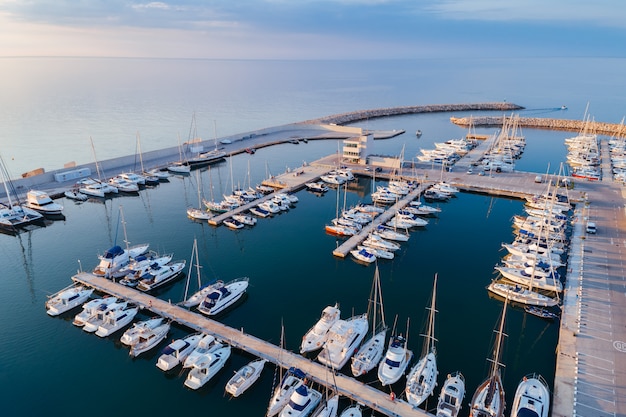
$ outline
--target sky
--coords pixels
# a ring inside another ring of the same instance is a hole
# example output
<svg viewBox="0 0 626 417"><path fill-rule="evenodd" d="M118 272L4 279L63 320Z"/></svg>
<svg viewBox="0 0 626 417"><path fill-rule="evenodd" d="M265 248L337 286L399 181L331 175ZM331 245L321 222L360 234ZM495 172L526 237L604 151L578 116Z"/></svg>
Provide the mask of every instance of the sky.
<svg viewBox="0 0 626 417"><path fill-rule="evenodd" d="M0 57L27 56L80 56L234 59L407 59L449 57L497 57L578 56L623 57L626 52L626 5L623 0L278 0L166 0L162 1L120 0L0 0Z"/></svg>

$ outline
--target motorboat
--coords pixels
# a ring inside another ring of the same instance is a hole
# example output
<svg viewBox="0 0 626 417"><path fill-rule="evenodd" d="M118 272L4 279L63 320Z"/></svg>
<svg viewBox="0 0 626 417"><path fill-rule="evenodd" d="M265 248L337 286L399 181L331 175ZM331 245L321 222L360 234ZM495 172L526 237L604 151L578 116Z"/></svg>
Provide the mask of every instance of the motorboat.
<svg viewBox="0 0 626 417"><path fill-rule="evenodd" d="M26 200L25 207L32 209L41 213L45 215L58 215L62 214L63 206L60 204L54 202L46 192L37 190L29 190L26 196Z"/></svg>
<svg viewBox="0 0 626 417"><path fill-rule="evenodd" d="M305 183L305 185L309 191L315 192L318 193L324 193L328 191L330 189L323 183L325 182L307 182L309 183Z"/></svg>
<svg viewBox="0 0 626 417"><path fill-rule="evenodd" d="M535 316L545 319L550 320L558 319L559 315L556 313L552 311L545 308L534 306L525 306L524 311Z"/></svg>
<svg viewBox="0 0 626 417"><path fill-rule="evenodd" d="M355 249L350 251L351 255L357 260L364 263L369 264L370 264L376 261L377 257L376 256L373 252L369 251L364 247L365 248L359 249Z"/></svg>
<svg viewBox="0 0 626 417"><path fill-rule="evenodd" d="M225 346L220 340L209 334L203 334L202 337L193 351L186 358L183 363L183 368L191 368L197 363L203 361L206 356L212 352L221 348Z"/></svg>
<svg viewBox="0 0 626 417"><path fill-rule="evenodd" d="M249 284L249 278L243 277L218 286L208 293L202 302L198 305L198 311L206 315L212 316L220 313L232 305L243 296L247 289Z"/></svg>
<svg viewBox="0 0 626 417"><path fill-rule="evenodd" d="M342 368L356 351L358 347L367 334L368 326L367 314L363 314L354 316L346 320L340 319L336 321L330 329L325 346L317 357L319 362L334 369L339 370Z"/></svg>
<svg viewBox="0 0 626 417"><path fill-rule="evenodd" d="M245 225L232 217L225 219L223 222L225 225L231 229L240 229L244 227Z"/></svg>
<svg viewBox="0 0 626 417"><path fill-rule="evenodd" d="M546 417L549 415L550 401L550 395L547 383L541 375L535 374L531 374L523 377L516 390L511 411L511 417Z"/></svg>
<svg viewBox="0 0 626 417"><path fill-rule="evenodd" d="M401 248L399 245L393 242L388 241L384 239L378 235L371 232L366 239L362 242L363 246L373 247L379 249L390 251L395 251Z"/></svg>
<svg viewBox="0 0 626 417"><path fill-rule="evenodd" d="M265 359L259 359L252 361L241 368L237 371L235 373L227 383L225 387L225 391L235 397L237 397L242 394L257 381L260 376L266 362L268 361Z"/></svg>
<svg viewBox="0 0 626 417"><path fill-rule="evenodd" d="M124 301L120 302L117 302L102 306L98 309L97 313L84 322L83 330L87 332L92 333L96 332L101 324L104 323L108 313L112 311L122 310L127 307L128 303Z"/></svg>
<svg viewBox="0 0 626 417"><path fill-rule="evenodd" d="M169 263L172 259L172 254L161 256L155 253L151 253L149 256L141 255L137 257L119 270L114 276L122 277L121 278L118 283L131 287L136 287L141 280L146 278L149 273L160 266L163 266Z"/></svg>
<svg viewBox="0 0 626 417"><path fill-rule="evenodd" d="M64 196L67 198L80 202L88 200L88 196L82 193L77 189L79 188L74 188L67 190L64 192Z"/></svg>
<svg viewBox="0 0 626 417"><path fill-rule="evenodd" d="M97 298L87 302L83 306L83 310L74 317L73 324L79 327L84 326L86 322L96 315L98 311L104 308L113 303L117 302L117 297L106 297L104 298Z"/></svg>
<svg viewBox="0 0 626 417"><path fill-rule="evenodd" d="M334 171L334 175L336 175L340 177L345 179L347 181L351 181L355 179L355 177L353 173L351 168L339 168L341 169L337 169Z"/></svg>
<svg viewBox="0 0 626 417"><path fill-rule="evenodd" d="M396 382L403 376L405 371L413 356L413 352L407 348L407 340L401 335L397 335L391 338L387 351L383 359L380 363L378 369L378 378L383 386L394 384Z"/></svg>
<svg viewBox="0 0 626 417"><path fill-rule="evenodd" d="M428 205L424 204L420 201L412 201L409 205L409 207L413 208L416 210L415 214L422 215L430 215L435 214L441 212L441 208Z"/></svg>
<svg viewBox="0 0 626 417"><path fill-rule="evenodd" d="M274 214L281 212L281 208L276 204L272 201L268 200L258 204L257 207L269 212L269 213Z"/></svg>
<svg viewBox="0 0 626 417"><path fill-rule="evenodd" d="M124 179L124 180L132 182L140 186L145 185L146 185L146 177L143 175L135 173L130 172L126 172L118 175L118 177Z"/></svg>
<svg viewBox="0 0 626 417"><path fill-rule="evenodd" d="M340 185L344 184L347 181L345 177L337 175L338 174L332 174L328 173L330 174L320 176L322 177L319 178L324 182L329 184Z"/></svg>
<svg viewBox="0 0 626 417"><path fill-rule="evenodd" d="M458 188L451 185L445 182L439 182L431 186L431 189L445 193L452 194L458 193L460 191Z"/></svg>
<svg viewBox="0 0 626 417"><path fill-rule="evenodd" d="M312 351L322 348L328 336L328 333L331 328L340 318L340 310L338 304L333 305L335 306L328 306L323 309L321 317L311 329L303 336L300 349L300 354Z"/></svg>
<svg viewBox="0 0 626 417"><path fill-rule="evenodd" d="M202 286L193 294L184 301L180 303L181 306L186 307L192 307L196 306L201 303L208 294L218 288L223 286L224 282L221 280L215 280Z"/></svg>
<svg viewBox="0 0 626 417"><path fill-rule="evenodd" d="M436 417L457 417L462 405L465 394L465 380L463 375L459 371L451 374L448 374L440 393L437 404Z"/></svg>
<svg viewBox="0 0 626 417"><path fill-rule="evenodd" d="M109 179L108 184L118 189L119 192L132 193L137 193L139 190L139 185L136 183L125 179L118 176Z"/></svg>
<svg viewBox="0 0 626 417"><path fill-rule="evenodd" d="M257 206L258 207L251 207L249 210L251 213L259 217L264 218L268 217L272 214L269 211Z"/></svg>
<svg viewBox="0 0 626 417"><path fill-rule="evenodd" d="M143 174L147 177L155 177L160 181L165 181L167 182L171 176L171 175L167 170L163 170L156 168L143 172Z"/></svg>
<svg viewBox="0 0 626 417"><path fill-rule="evenodd" d="M393 228L386 226L382 225L378 225L377 228L372 231L372 233L384 239L393 241L402 242L408 241L409 237L410 237L408 233L399 232Z"/></svg>
<svg viewBox="0 0 626 417"><path fill-rule="evenodd" d="M302 385L306 375L299 369L291 367L282 378L279 385L276 388L270 400L267 412L265 417L272 417L278 414L285 406L289 400L292 394L298 387Z"/></svg>
<svg viewBox="0 0 626 417"><path fill-rule="evenodd" d="M164 318L162 317L156 317L149 319L135 323L128 329L124 332L120 339L121 343L127 346L131 346L137 343L142 334L154 331L154 329L163 324Z"/></svg>
<svg viewBox="0 0 626 417"><path fill-rule="evenodd" d="M35 223L39 223L43 222L44 216L40 213L27 207L17 204L12 204L10 202L8 207L0 203L0 228L10 233L17 233L19 228L27 226Z"/></svg>
<svg viewBox="0 0 626 417"><path fill-rule="evenodd" d="M279 415L281 417L305 417L311 414L320 402L322 398L322 393L304 384L299 385L291 395L287 404L281 411Z"/></svg>
<svg viewBox="0 0 626 417"><path fill-rule="evenodd" d="M175 162L167 166L167 170L175 174L189 174L191 170L191 168L189 165L185 165L183 162L179 161L180 162Z"/></svg>
<svg viewBox="0 0 626 417"><path fill-rule="evenodd" d="M83 304L90 297L94 290L85 286L77 285L65 289L50 297L45 303L47 314L51 316L57 316Z"/></svg>
<svg viewBox="0 0 626 417"><path fill-rule="evenodd" d="M481 417L485 416L496 417L503 417L505 408L505 394L501 376L501 369L504 365L501 362L502 347L504 339L504 326L508 301L505 299L498 329L496 342L495 342L492 356L489 360L491 364L491 368L488 376L479 386L476 390L472 398L470 405L470 417Z"/></svg>
<svg viewBox="0 0 626 417"><path fill-rule="evenodd" d="M151 329L146 328L140 335L138 339L134 344L130 345L129 355L132 357L136 357L145 352L157 346L160 342L166 338L171 326L170 322L166 322Z"/></svg>
<svg viewBox="0 0 626 417"><path fill-rule="evenodd" d="M435 337L435 315L436 311L435 306L437 281L438 277L435 273L430 308L428 308L428 319L427 330L424 341L424 346L421 357L409 372L405 389L405 393L408 403L414 407L418 407L432 395L437 384L438 371L436 358Z"/></svg>
<svg viewBox="0 0 626 417"><path fill-rule="evenodd" d="M245 225L252 226L256 225L257 219L249 215L243 214L234 214L233 213L232 218L240 223Z"/></svg>
<svg viewBox="0 0 626 417"><path fill-rule="evenodd" d="M200 333L195 333L184 338L175 340L173 341L163 349L161 356L157 360L156 366L163 371L168 371L183 363L188 356L195 349L199 342L204 336Z"/></svg>
<svg viewBox="0 0 626 417"><path fill-rule="evenodd" d="M119 272L124 266L128 265L131 260L143 254L148 250L149 244L140 244L124 249L117 245L114 246L109 249L102 255L98 256L100 260L99 264L94 269L92 273L97 276L106 277L119 277L123 275Z"/></svg>
<svg viewBox="0 0 626 417"><path fill-rule="evenodd" d="M129 307L119 310L113 310L106 313L104 321L99 326L95 333L100 337L107 337L120 330L131 322L139 311L139 307Z"/></svg>
<svg viewBox="0 0 626 417"><path fill-rule="evenodd" d="M78 182L77 183L78 189L80 193L90 196L104 198L108 194L117 194L119 189L109 184L101 182L101 181L89 178L90 179L84 179Z"/></svg>
<svg viewBox="0 0 626 417"><path fill-rule="evenodd" d="M185 266L185 261L183 260L177 262L164 265L156 265L147 273L145 278L140 281L137 286L137 289L141 291L150 291L163 286L173 281L180 276Z"/></svg>
<svg viewBox="0 0 626 417"><path fill-rule="evenodd" d="M223 368L231 353L231 346L227 344L202 357L202 359L194 364L187 377L184 384L187 387L191 389L198 389L208 382L213 377Z"/></svg>
<svg viewBox="0 0 626 417"><path fill-rule="evenodd" d="M371 247L357 245L357 248L359 251L364 250L373 255L377 258L382 259L393 259L395 256L393 252L388 251Z"/></svg>

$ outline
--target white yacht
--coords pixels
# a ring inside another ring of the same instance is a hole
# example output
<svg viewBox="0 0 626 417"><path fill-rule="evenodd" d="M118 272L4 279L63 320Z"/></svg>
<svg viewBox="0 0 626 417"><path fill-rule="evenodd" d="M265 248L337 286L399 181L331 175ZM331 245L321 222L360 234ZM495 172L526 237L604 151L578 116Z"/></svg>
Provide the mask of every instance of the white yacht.
<svg viewBox="0 0 626 417"><path fill-rule="evenodd" d="M328 191L330 189L323 183L325 182L308 182L310 183L305 183L305 185L309 191L320 193L324 193Z"/></svg>
<svg viewBox="0 0 626 417"><path fill-rule="evenodd" d="M212 351L222 347L224 345L212 335L208 334L203 334L197 345L191 353L186 358L183 363L183 368L191 368L197 362L201 361L204 356Z"/></svg>
<svg viewBox="0 0 626 417"><path fill-rule="evenodd" d="M501 273L503 277L515 283L538 289L550 291L561 292L563 288L558 272L554 271L545 272L539 267L535 265L522 268L513 267L497 266L494 269Z"/></svg>
<svg viewBox="0 0 626 417"><path fill-rule="evenodd" d="M104 323L108 313L112 311L121 310L127 307L128 303L124 301L102 306L95 315L86 320L83 326L83 330L90 333L96 332L101 324Z"/></svg>
<svg viewBox="0 0 626 417"><path fill-rule="evenodd" d="M377 229L374 229L372 233L384 239L401 242L408 241L409 237L409 234L396 231L394 228L382 225L378 225Z"/></svg>
<svg viewBox="0 0 626 417"><path fill-rule="evenodd" d="M232 218L245 225L252 226L256 224L257 220L256 218L249 215L243 214L234 214L233 213Z"/></svg>
<svg viewBox="0 0 626 417"><path fill-rule="evenodd" d="M132 182L138 185L145 185L146 183L146 177L143 175L138 174L130 172L126 172L118 175L119 177Z"/></svg>
<svg viewBox="0 0 626 417"><path fill-rule="evenodd" d="M217 280L208 283L200 287L196 292L180 303L181 306L186 307L192 307L196 306L202 302L208 294L216 289L224 286L224 282L221 280Z"/></svg>
<svg viewBox="0 0 626 417"><path fill-rule="evenodd" d="M384 358L380 363L378 369L378 378L383 386L394 384L396 382L403 376L405 371L413 356L413 352L407 348L407 340L401 335L397 335L391 338L387 351Z"/></svg>
<svg viewBox="0 0 626 417"><path fill-rule="evenodd" d="M47 313L51 316L57 316L78 306L81 305L90 297L94 290L90 288L80 285L76 286L72 286L63 290L52 296L45 303Z"/></svg>
<svg viewBox="0 0 626 417"><path fill-rule="evenodd" d="M146 328L139 336L136 342L130 346L129 356L136 357L145 352L157 346L162 340L166 338L171 326L170 321L150 329Z"/></svg>
<svg viewBox="0 0 626 417"><path fill-rule="evenodd" d="M109 178L108 184L119 190L117 191L128 193L137 193L139 190L139 185L136 183L123 178L119 176Z"/></svg>
<svg viewBox="0 0 626 417"><path fill-rule="evenodd" d="M357 248L359 251L364 250L370 253L377 258L382 259L393 259L395 256L393 252L388 251L371 247L357 245Z"/></svg>
<svg viewBox="0 0 626 417"><path fill-rule="evenodd" d="M94 299L83 304L83 310L74 317L73 324L79 327L84 326L87 321L97 314L98 311L105 308L109 305L117 302L117 297L106 297L104 298L100 298Z"/></svg>
<svg viewBox="0 0 626 417"><path fill-rule="evenodd" d="M324 347L317 358L319 362L334 369L339 370L344 366L354 353L366 335L368 330L368 326L367 313L362 315L354 316L346 320L341 319L334 323L330 330Z"/></svg>
<svg viewBox="0 0 626 417"><path fill-rule="evenodd" d="M268 361L265 359L259 359L251 362L239 369L227 383L224 389L235 398L242 394L252 385L257 381L260 376L266 362Z"/></svg>
<svg viewBox="0 0 626 417"><path fill-rule="evenodd" d="M97 180L91 179L85 179L77 182L78 189L80 193L90 196L104 198L108 194L118 194L118 189L106 183Z"/></svg>
<svg viewBox="0 0 626 417"><path fill-rule="evenodd" d="M305 417L311 414L320 402L323 395L318 391L303 384L298 387L295 390L291 395L287 404L281 411L279 415L281 417Z"/></svg>
<svg viewBox="0 0 626 417"><path fill-rule="evenodd" d="M231 353L231 347L227 343L226 345L204 356L200 361L195 363L186 378L184 385L191 389L198 389L205 384L223 368Z"/></svg>
<svg viewBox="0 0 626 417"><path fill-rule="evenodd" d="M350 252L353 257L358 261L367 264L373 263L377 258L375 254L371 251L369 251L365 248L360 249L358 248L356 249L350 251Z"/></svg>
<svg viewBox="0 0 626 417"><path fill-rule="evenodd" d="M137 286L137 289L143 291L150 291L163 286L171 282L180 276L186 264L184 260L178 262L164 265L157 265L146 274L145 278L140 281Z"/></svg>
<svg viewBox="0 0 626 417"><path fill-rule="evenodd" d="M153 330L162 324L163 324L164 317L157 317L135 323L128 329L124 333L120 338L120 342L125 345L130 346L134 345L138 341L142 334L149 332Z"/></svg>
<svg viewBox="0 0 626 417"><path fill-rule="evenodd" d="M104 322L100 324L95 333L100 337L106 337L120 330L131 322L139 311L139 307L129 307L121 310L113 310L108 312L105 316Z"/></svg>
<svg viewBox="0 0 626 417"><path fill-rule="evenodd" d="M291 395L298 387L302 385L306 375L300 370L292 367L286 373L281 380L279 385L276 388L270 400L266 417L272 417L278 414L286 405Z"/></svg>
<svg viewBox="0 0 626 417"><path fill-rule="evenodd" d="M548 417L550 405L550 395L547 383L541 375L536 374L532 374L523 377L518 386L515 393L513 404L511 412L511 417Z"/></svg>
<svg viewBox="0 0 626 417"><path fill-rule="evenodd" d="M25 206L29 208L37 211L45 215L58 215L62 214L63 206L60 204L54 202L46 192L37 190L31 190L27 193Z"/></svg>
<svg viewBox="0 0 626 417"><path fill-rule="evenodd" d="M172 260L173 255L171 254L160 256L156 254L148 256L141 255L132 260L125 266L120 269L114 276L120 277L119 283L131 287L136 287L141 280L146 278L150 271L167 264Z"/></svg>
<svg viewBox="0 0 626 417"><path fill-rule="evenodd" d="M503 282L493 281L487 288L491 292L500 296L508 300L527 305L546 307L552 307L558 305L558 300L554 298L541 294L523 286L516 284L511 285Z"/></svg>
<svg viewBox="0 0 626 417"><path fill-rule="evenodd" d="M321 317L311 329L303 336L300 351L301 354L307 352L313 351L322 348L326 340L330 329L340 318L340 310L337 303L333 306L328 306L323 309Z"/></svg>
<svg viewBox="0 0 626 417"><path fill-rule="evenodd" d="M398 244L384 239L377 234L371 233L363 242L363 246L367 246L388 251L395 251L401 248L399 244Z"/></svg>
<svg viewBox="0 0 626 417"><path fill-rule="evenodd" d="M163 371L167 371L172 369L178 365L183 363L188 356L196 347L204 335L197 333L195 334L191 334L184 338L175 340L165 347L161 355L157 361L156 366Z"/></svg>
<svg viewBox="0 0 626 417"><path fill-rule="evenodd" d="M197 308L202 313L206 315L212 316L220 313L232 305L243 296L247 289L249 282L249 278L245 277L228 282L229 283L218 286L209 293L206 296Z"/></svg>
<svg viewBox="0 0 626 417"><path fill-rule="evenodd" d="M448 375L440 393L437 406L436 417L457 417L462 405L465 394L465 380L463 376L459 371Z"/></svg>
<svg viewBox="0 0 626 417"><path fill-rule="evenodd" d="M92 273L97 276L106 277L120 277L120 269L129 264L131 260L143 254L148 250L149 244L141 244L130 247L126 250L117 245L114 246L107 250L104 254L99 256L100 262L94 269Z"/></svg>

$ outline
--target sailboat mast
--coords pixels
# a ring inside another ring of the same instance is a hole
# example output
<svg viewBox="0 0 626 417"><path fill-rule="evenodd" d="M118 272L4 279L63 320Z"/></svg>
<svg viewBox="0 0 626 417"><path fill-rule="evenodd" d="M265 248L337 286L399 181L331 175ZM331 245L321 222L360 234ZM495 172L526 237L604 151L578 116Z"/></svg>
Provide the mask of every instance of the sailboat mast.
<svg viewBox="0 0 626 417"><path fill-rule="evenodd" d="M502 342L504 335L504 328L506 313L508 302L508 297L506 297L503 308L502 315L498 331L496 346L492 362L492 370L491 375L495 377L495 375L499 369L499 367L503 365L500 361L501 354Z"/></svg>

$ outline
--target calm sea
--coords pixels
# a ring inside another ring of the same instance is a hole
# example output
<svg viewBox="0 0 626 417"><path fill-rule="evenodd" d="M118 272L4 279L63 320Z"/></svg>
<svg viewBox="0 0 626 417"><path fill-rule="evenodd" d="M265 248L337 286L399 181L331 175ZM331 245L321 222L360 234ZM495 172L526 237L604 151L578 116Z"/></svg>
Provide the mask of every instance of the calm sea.
<svg viewBox="0 0 626 417"><path fill-rule="evenodd" d="M184 208L198 205L198 191L218 198L236 185L256 184L267 176L335 152L337 144L331 140L297 145L288 144L259 150L255 155L242 154L205 172L185 178L177 178L134 196L80 204L64 201L66 219L16 236L0 235L0 257L4 275L0 283L0 338L3 415L104 416L114 412L142 415L172 415L179 412L263 416L271 393L274 369L268 365L261 379L242 399L228 400L222 388L233 372L252 358L235 351L224 372L196 393L183 387L185 374L164 374L154 366L160 349L132 360L118 338L101 339L70 324L75 311L59 318L47 317L44 307L46 296L67 285L80 264L86 271L97 265L97 255L124 239L119 216L122 207L128 240L189 261L193 240L197 237L204 276L228 280L243 276L251 277L248 295L242 304L219 320L277 344L284 323L287 348L297 351L301 337L316 320L325 306L339 301L343 316L365 312L374 269L330 255L338 242L324 233L323 225L335 215L337 198L334 190L321 198L302 190L296 208L271 219L261 219L256 227L235 232L187 220ZM523 114L581 119L587 105L596 120L619 123L623 114L625 60L543 59L327 62L92 59L2 59L4 76L0 81L0 151L13 177L36 166L54 170L72 159L79 163L94 161L89 137L93 138L98 160L135 153L135 135L139 130L144 150L175 146L179 135L186 140L194 111L201 137L221 136L353 110L416 104L477 102L508 100L527 107ZM503 254L499 244L512 240L511 217L523 212L520 201L462 193L442 206L442 211L424 230L414 232L393 261L379 262L387 322L392 323L397 314L401 332L410 317L409 345L420 356L426 308L435 272L439 275L437 327L440 386L448 372L459 370L466 376L468 398L487 374L493 331L503 304L489 297L485 288L494 277L493 268ZM505 384L509 405L519 378L536 371L553 380L558 327L510 308L505 347ZM450 113L369 120L359 124L374 129L406 129L406 134L375 144L380 153L397 154L404 148L407 160L434 142L463 136L465 131L449 123ZM565 154L563 142L568 132L524 131L529 145L517 169L538 172L556 171ZM347 205L367 200L372 181L362 179L347 193ZM179 302L185 289L183 279L158 295ZM169 339L183 336L188 330L175 326ZM416 128L424 131L421 140L414 137ZM554 110L567 104L567 111Z"/></svg>

